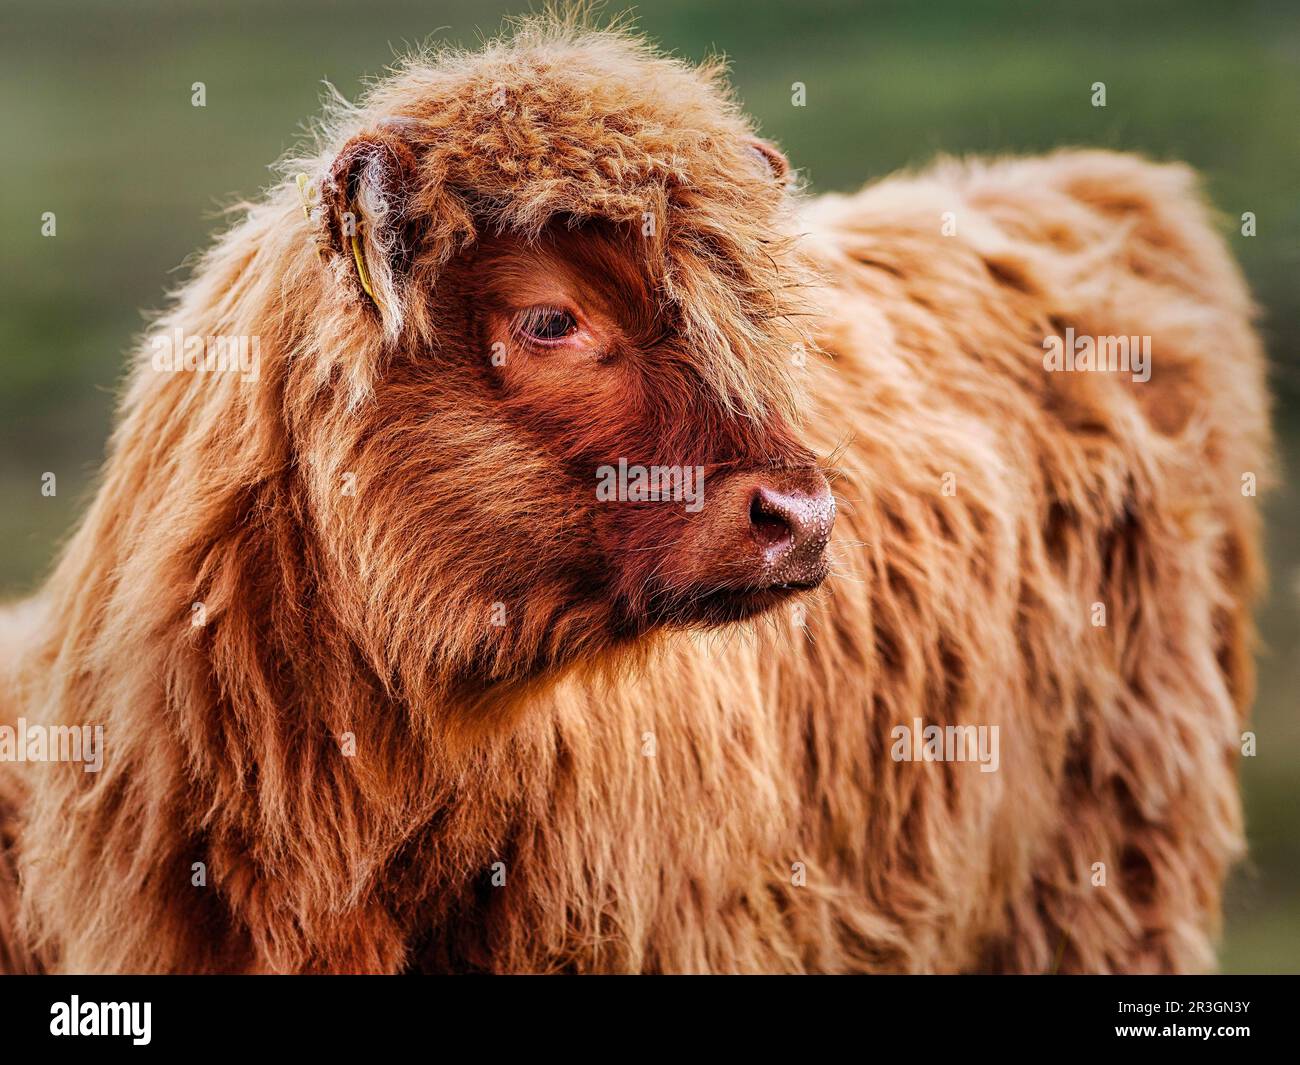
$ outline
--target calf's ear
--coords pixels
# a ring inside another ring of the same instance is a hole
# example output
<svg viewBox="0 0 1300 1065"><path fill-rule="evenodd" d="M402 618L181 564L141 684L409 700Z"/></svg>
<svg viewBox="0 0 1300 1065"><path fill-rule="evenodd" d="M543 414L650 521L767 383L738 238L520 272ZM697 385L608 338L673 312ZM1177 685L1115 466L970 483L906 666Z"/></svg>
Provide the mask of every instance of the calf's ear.
<svg viewBox="0 0 1300 1065"><path fill-rule="evenodd" d="M341 258L358 297L370 302L379 316L385 335L394 339L402 329L415 241L414 219L408 214L417 168L416 156L396 125L355 136L345 143L321 181L319 223L324 229L319 235L328 253Z"/></svg>
<svg viewBox="0 0 1300 1065"><path fill-rule="evenodd" d="M758 158L778 181L783 184L789 182L791 170L789 162L783 153L772 142L756 137L751 137L748 144Z"/></svg>

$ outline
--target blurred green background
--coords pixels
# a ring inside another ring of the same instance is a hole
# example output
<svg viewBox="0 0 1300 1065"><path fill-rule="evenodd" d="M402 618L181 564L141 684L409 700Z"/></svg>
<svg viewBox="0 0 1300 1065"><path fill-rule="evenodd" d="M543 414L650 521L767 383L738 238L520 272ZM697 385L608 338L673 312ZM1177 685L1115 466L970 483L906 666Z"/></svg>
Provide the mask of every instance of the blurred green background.
<svg viewBox="0 0 1300 1065"><path fill-rule="evenodd" d="M1293 0L1266 2L849 2L662 0L638 8L639 26L670 48L695 59L714 49L730 56L739 93L765 133L779 141L818 191L847 189L940 152L1022 152L1075 143L1133 149L1161 158L1187 159L1201 169L1262 305L1274 372L1283 473L1280 489L1267 500L1273 578L1262 614L1261 689L1255 717L1259 755L1243 763L1252 858L1231 884L1222 965L1226 971L1300 971L1300 716L1295 712L1300 676L1300 499L1288 475L1300 453L1300 136L1300 23ZM268 165L293 144L305 120L317 112L324 78L349 97L406 46L433 39L470 44L500 28L500 14L526 8L460 0L212 0L7 0L0 12L0 142L5 145L0 253L0 596L34 588L87 498L103 448L124 353L165 290L184 276L180 265L219 223L220 207L271 182ZM1244 239L1233 220L1255 211L1259 235ZM57 497L39 494L44 471L58 473ZM1106 83L1107 107L1090 106L1090 85ZM40 236L41 215L56 212L57 237ZM807 107L790 106L794 81L807 85ZM191 84L206 84L207 107L191 106Z"/></svg>

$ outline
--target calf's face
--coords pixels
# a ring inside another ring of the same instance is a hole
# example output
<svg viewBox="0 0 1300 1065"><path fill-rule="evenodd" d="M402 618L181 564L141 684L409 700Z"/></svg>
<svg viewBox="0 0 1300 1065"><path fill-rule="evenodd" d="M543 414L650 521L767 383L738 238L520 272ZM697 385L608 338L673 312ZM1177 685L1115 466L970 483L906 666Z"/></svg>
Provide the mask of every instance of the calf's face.
<svg viewBox="0 0 1300 1065"><path fill-rule="evenodd" d="M638 235L612 227L592 226L552 229L535 245L504 237L489 241L452 272L461 294L447 332L472 338L483 358L479 382L516 433L554 461L556 508L585 517L587 567L597 572L591 591L610 606L612 623L635 631L654 623L717 624L748 618L795 591L816 587L826 575L825 551L835 513L833 496L812 455L777 417L758 422L729 412L703 380L671 309L663 304L638 253Z"/></svg>
<svg viewBox="0 0 1300 1065"><path fill-rule="evenodd" d="M355 538L366 627L399 672L421 659L468 686L529 679L546 670L630 641L658 628L716 626L745 621L822 582L836 506L826 479L785 415L741 409L709 377L635 225L557 219L532 240L509 234L483 237L439 269L435 286L420 294L430 342L398 344L378 380L350 461L366 473L352 508L334 513ZM765 357L775 367L792 360L788 335L774 328Z"/></svg>

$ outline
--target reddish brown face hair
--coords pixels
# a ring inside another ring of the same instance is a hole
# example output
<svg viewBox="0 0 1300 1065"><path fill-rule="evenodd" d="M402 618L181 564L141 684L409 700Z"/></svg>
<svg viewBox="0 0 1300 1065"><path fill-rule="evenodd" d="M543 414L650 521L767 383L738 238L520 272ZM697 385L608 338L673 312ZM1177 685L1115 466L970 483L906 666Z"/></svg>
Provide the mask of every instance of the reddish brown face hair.
<svg viewBox="0 0 1300 1065"><path fill-rule="evenodd" d="M760 419L737 416L709 387L694 361L677 313L659 297L640 254L638 234L594 223L574 229L554 227L532 246L508 238L491 240L451 270L447 335L472 338L470 350L456 350L455 357L474 360L481 371L469 386L483 389L516 434L554 462L553 488L564 495L557 508L568 526L580 521L586 530L578 570L597 570L587 588L610 605L612 626L636 632L657 621L716 624L746 617L795 589L815 587L825 574L824 552L834 514L834 501L810 451L800 445L779 414ZM538 532L563 530L539 519Z"/></svg>
<svg viewBox="0 0 1300 1065"><path fill-rule="evenodd" d="M532 241L506 235L488 237L447 264L429 298L435 343L398 348L375 386L374 427L360 439L356 465L374 471L351 519L365 524L368 503L391 515L385 496L398 493L410 523L362 531L377 553L403 558L403 552L377 544L398 536L411 545L409 572L391 575L405 596L425 588L420 610L433 633L477 633L477 640L459 649L466 684L523 677L666 625L712 626L744 620L823 580L835 505L825 477L782 413L747 416L709 385L673 304L663 299L637 230L597 220L574 226L558 221ZM776 334L773 359L791 356Z"/></svg>

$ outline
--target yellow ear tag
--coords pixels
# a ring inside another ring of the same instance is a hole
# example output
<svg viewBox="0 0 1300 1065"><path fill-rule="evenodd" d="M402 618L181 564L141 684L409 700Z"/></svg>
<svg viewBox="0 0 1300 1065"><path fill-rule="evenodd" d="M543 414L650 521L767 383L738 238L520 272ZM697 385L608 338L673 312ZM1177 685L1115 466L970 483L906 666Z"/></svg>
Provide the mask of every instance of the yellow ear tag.
<svg viewBox="0 0 1300 1065"><path fill-rule="evenodd" d="M305 218L310 222L312 221L312 213L315 197L315 191L310 185L310 179L306 173L298 173L295 178L296 184L300 197ZM324 264L325 258L318 239L316 243L316 251L319 260Z"/></svg>
<svg viewBox="0 0 1300 1065"><path fill-rule="evenodd" d="M360 226L358 222L357 231L350 238L351 249L360 282L364 291L382 313L383 305L375 293L366 265L363 247L360 237ZM311 222L314 202L314 190L306 173L300 173L294 178L301 199L305 217ZM318 243L317 254L321 261L325 261L323 252ZM354 219L358 215L353 211Z"/></svg>
<svg viewBox="0 0 1300 1065"><path fill-rule="evenodd" d="M358 223L357 230L351 237L351 247L360 282L365 292L382 312L383 308L381 302L375 294L369 277L365 261L363 249L360 238L360 226Z"/></svg>
<svg viewBox="0 0 1300 1065"><path fill-rule="evenodd" d="M298 173L295 179L296 185L301 199L305 217L310 221L314 192L309 185L309 176L305 173Z"/></svg>

